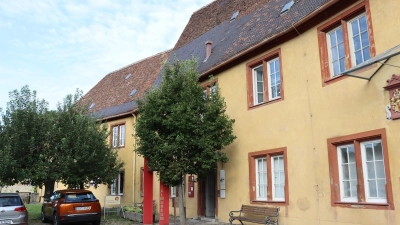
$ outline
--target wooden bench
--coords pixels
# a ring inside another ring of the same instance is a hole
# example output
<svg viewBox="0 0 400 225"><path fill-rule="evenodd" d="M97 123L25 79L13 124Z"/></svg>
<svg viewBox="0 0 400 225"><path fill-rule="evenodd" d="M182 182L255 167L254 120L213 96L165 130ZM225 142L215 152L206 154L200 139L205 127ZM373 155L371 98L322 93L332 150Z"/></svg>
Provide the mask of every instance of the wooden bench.
<svg viewBox="0 0 400 225"><path fill-rule="evenodd" d="M231 211L229 214L230 218L229 219L231 225L234 220L237 220L243 225L243 221L247 221L247 222L263 224L270 225L278 225L278 217L280 209L279 207L256 206L249 205L242 205L240 211ZM261 218L264 217L265 215L265 218Z"/></svg>

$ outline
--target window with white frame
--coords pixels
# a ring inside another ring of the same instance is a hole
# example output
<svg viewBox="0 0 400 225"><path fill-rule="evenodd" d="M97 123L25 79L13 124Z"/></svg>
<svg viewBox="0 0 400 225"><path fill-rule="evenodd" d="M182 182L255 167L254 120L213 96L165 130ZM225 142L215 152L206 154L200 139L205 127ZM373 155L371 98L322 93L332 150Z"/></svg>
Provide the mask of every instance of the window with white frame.
<svg viewBox="0 0 400 225"><path fill-rule="evenodd" d="M363 13L344 24L347 26L349 45L349 51L346 55L350 55L351 61L351 66L357 65L367 60L371 57L370 54L370 45L368 29L366 17L365 13ZM344 35L346 35L343 31L343 24L330 31L327 34L327 41L329 56L331 75L332 77L340 74L345 71L345 60L346 54L345 50Z"/></svg>
<svg viewBox="0 0 400 225"><path fill-rule="evenodd" d="M386 145L386 135L384 129L382 129L363 133L328 139L329 155L329 161L331 169L331 181L332 199L333 205L344 206L340 203L357 204L361 204L367 208L393 207L393 197L391 185L391 181L386 178L390 176L388 157L388 151Z"/></svg>
<svg viewBox="0 0 400 225"><path fill-rule="evenodd" d="M284 189L285 185L285 177L284 162L283 155L277 155L279 156L275 156L271 157L272 165L271 163L272 171L272 179L273 187L272 185L273 200L276 201L283 201L285 198L285 193Z"/></svg>
<svg viewBox="0 0 400 225"><path fill-rule="evenodd" d="M283 203L288 202L287 196L286 196L288 192L287 187L287 179L285 163L286 159L286 148L278 148L280 149L275 149L249 153L250 167L250 190L251 200L253 203L260 202L278 202Z"/></svg>
<svg viewBox="0 0 400 225"><path fill-rule="evenodd" d="M256 178L257 200L267 200L267 188L268 184L267 173L267 169L266 158L259 158L254 160L256 160Z"/></svg>
<svg viewBox="0 0 400 225"><path fill-rule="evenodd" d="M246 77L247 81L248 106L249 108L280 100L283 100L283 93L281 64L281 60L280 49L277 49L264 56L258 58L251 61L246 64L247 70Z"/></svg>
<svg viewBox="0 0 400 225"><path fill-rule="evenodd" d="M113 182L110 187L110 191L111 195L123 195L124 191L124 171L120 171L116 179L113 180Z"/></svg>
<svg viewBox="0 0 400 225"><path fill-rule="evenodd" d="M383 152L381 140L374 140L372 141L360 142L361 158L362 163L358 166L363 168L363 187L365 187L364 191L366 202L375 202L386 203L386 178L384 165ZM341 201L346 202L357 202L358 200L357 186L358 182L357 172L356 155L354 148L354 144L349 144L351 145L338 146L338 157Z"/></svg>
<svg viewBox="0 0 400 225"><path fill-rule="evenodd" d="M350 47L352 60L352 66L357 65L369 59L370 59L370 44L366 14L364 13L354 18L348 22L349 32Z"/></svg>
<svg viewBox="0 0 400 225"><path fill-rule="evenodd" d="M370 11L366 8L370 6L368 2L362 2L330 20L318 28L318 39L321 50L320 53L322 64L322 74L325 82L330 82L331 79L339 77L344 71L369 59L375 55L375 50L373 40L371 16L367 14Z"/></svg>
<svg viewBox="0 0 400 225"><path fill-rule="evenodd" d="M272 100L279 98L281 95L281 84L280 65L279 58L275 58L259 66L253 68L253 77L254 105L259 104ZM267 89L268 97L265 95L266 91Z"/></svg>
<svg viewBox="0 0 400 225"><path fill-rule="evenodd" d="M112 146L115 148L120 147L124 147L125 145L125 124L119 124L121 125L116 125L112 126Z"/></svg>

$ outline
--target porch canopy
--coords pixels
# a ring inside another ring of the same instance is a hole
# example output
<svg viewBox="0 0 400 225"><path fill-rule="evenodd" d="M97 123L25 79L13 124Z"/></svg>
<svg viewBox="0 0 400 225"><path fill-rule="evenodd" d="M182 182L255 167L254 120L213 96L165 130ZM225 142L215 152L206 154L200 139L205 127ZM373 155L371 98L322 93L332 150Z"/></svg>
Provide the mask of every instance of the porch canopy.
<svg viewBox="0 0 400 225"><path fill-rule="evenodd" d="M400 53L400 44L388 50L357 65L343 72L343 75L356 78L364 79L369 81L383 66L390 66L400 68L400 65L394 65L389 63L389 60L393 57L398 56Z"/></svg>

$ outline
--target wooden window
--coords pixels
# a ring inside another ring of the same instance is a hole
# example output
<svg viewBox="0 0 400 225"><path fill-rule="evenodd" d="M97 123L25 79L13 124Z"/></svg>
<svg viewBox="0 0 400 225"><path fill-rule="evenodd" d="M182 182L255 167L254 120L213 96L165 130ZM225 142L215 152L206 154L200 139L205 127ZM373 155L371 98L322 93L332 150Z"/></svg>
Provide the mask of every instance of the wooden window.
<svg viewBox="0 0 400 225"><path fill-rule="evenodd" d="M247 70L247 76L248 102L248 108L263 105L280 100L283 100L283 88L282 69L281 63L280 48L266 55L256 59L246 64Z"/></svg>
<svg viewBox="0 0 400 225"><path fill-rule="evenodd" d="M111 125L112 129L112 138L111 143L112 141L112 146L113 148L117 148L124 147L125 145L125 135L126 131L125 127L125 123L121 124L117 124Z"/></svg>
<svg viewBox="0 0 400 225"><path fill-rule="evenodd" d="M343 79L342 73L346 70L367 60L375 55L375 49L370 11L369 8L369 1L363 1L362 3L358 4L327 22L318 28L318 40L320 48L321 67L322 77L324 85L336 81Z"/></svg>
<svg viewBox="0 0 400 225"><path fill-rule="evenodd" d="M203 93L204 91L204 96L209 96L212 94L210 93L215 93L217 91L218 87L218 82L217 84L218 79L214 78L214 79L211 80L213 81L209 81L202 84L204 90Z"/></svg>
<svg viewBox="0 0 400 225"><path fill-rule="evenodd" d="M114 179L112 184L111 185L110 190L111 188L110 193L112 195L123 195L124 191L124 184L125 172L123 171L119 171L121 172L117 175L116 179Z"/></svg>
<svg viewBox="0 0 400 225"><path fill-rule="evenodd" d="M289 203L287 169L287 159L286 148L277 148L279 149L274 149L249 153L249 159L250 195L252 205L253 204L260 204L269 203L279 205L288 205Z"/></svg>
<svg viewBox="0 0 400 225"><path fill-rule="evenodd" d="M379 209L394 209L390 175L389 159L387 146L385 129L380 129L361 133L328 139L329 162L330 166L331 186L332 206L353 207L359 205L364 208Z"/></svg>

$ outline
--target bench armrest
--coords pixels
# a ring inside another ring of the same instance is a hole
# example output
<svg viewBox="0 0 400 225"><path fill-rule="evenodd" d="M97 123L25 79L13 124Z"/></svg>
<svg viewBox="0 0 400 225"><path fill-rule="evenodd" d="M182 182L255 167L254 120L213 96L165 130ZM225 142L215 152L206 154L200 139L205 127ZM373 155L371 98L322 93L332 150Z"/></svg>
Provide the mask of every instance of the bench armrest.
<svg viewBox="0 0 400 225"><path fill-rule="evenodd" d="M266 216L265 221L267 225L273 224L275 224L273 225L278 224L278 216ZM272 221L271 218L274 218Z"/></svg>
<svg viewBox="0 0 400 225"><path fill-rule="evenodd" d="M234 216L234 213L239 213L240 216L241 211L240 210L238 211L231 211L229 212L229 216L232 217Z"/></svg>

